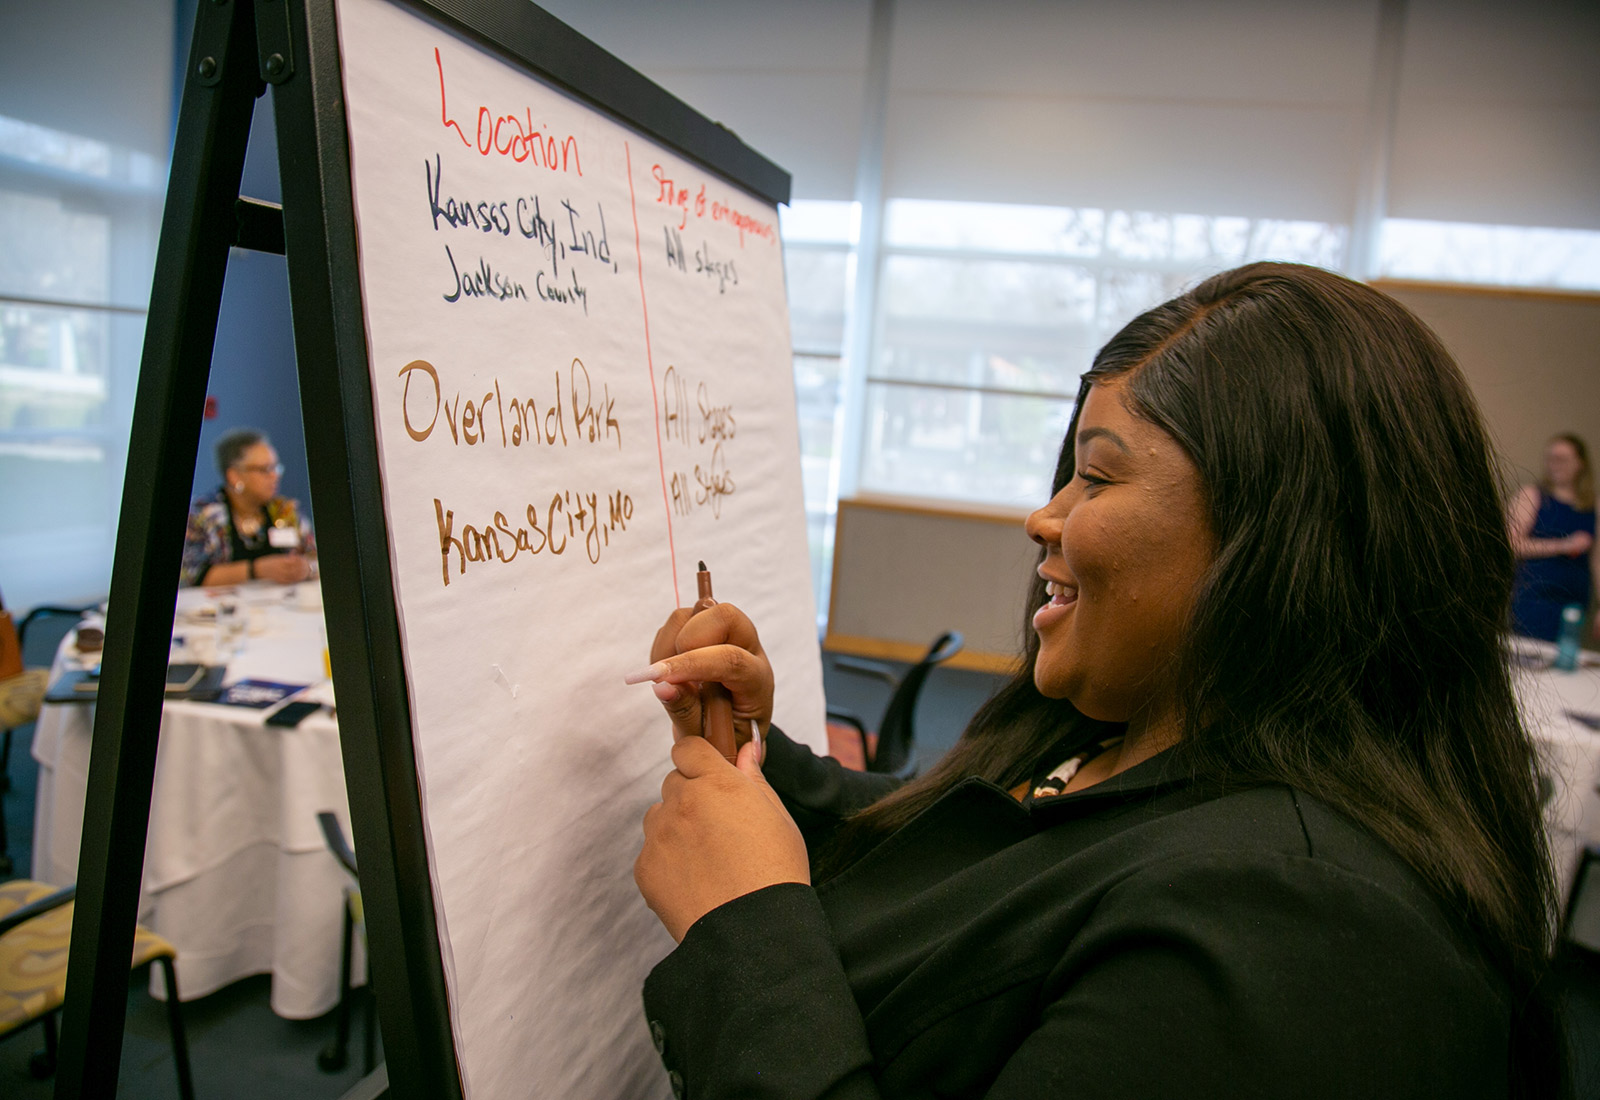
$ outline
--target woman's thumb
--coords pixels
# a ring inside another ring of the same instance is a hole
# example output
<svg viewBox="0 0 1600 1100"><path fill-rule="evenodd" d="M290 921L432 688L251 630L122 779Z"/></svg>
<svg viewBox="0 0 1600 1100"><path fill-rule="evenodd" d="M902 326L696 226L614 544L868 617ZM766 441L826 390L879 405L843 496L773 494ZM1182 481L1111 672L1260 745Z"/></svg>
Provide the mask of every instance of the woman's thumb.
<svg viewBox="0 0 1600 1100"><path fill-rule="evenodd" d="M735 761L736 767L750 778L764 786L767 785L761 769L762 744L758 733L739 748Z"/></svg>

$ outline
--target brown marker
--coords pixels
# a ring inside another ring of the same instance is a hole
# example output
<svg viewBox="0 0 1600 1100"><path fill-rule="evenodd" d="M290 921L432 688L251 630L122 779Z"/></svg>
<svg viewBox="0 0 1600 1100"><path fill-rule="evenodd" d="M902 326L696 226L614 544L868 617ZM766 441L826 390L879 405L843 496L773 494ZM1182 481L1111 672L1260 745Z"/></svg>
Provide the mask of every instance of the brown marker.
<svg viewBox="0 0 1600 1100"><path fill-rule="evenodd" d="M722 684L707 680L700 688L702 723L701 735L731 763L735 761L739 745L733 720L731 695ZM699 561L697 577L697 602L693 605L696 613L715 606L717 601L712 596L711 576L703 560Z"/></svg>

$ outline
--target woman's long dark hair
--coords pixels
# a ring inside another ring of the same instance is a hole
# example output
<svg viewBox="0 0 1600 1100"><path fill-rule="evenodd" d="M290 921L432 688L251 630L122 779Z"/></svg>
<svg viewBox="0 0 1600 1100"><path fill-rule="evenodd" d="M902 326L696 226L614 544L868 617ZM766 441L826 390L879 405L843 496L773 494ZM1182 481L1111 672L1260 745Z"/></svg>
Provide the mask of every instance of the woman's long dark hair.
<svg viewBox="0 0 1600 1100"><path fill-rule="evenodd" d="M1361 824L1409 864L1508 979L1519 1004L1518 1087L1543 1096L1558 1063L1550 1021L1535 997L1554 927L1553 889L1541 827L1533 749L1519 718L1502 643L1515 564L1501 513L1501 481L1476 405L1460 372L1431 331L1397 302L1371 288L1317 268L1261 262L1218 275L1132 321L1099 352L1082 388L1121 376L1133 411L1169 432L1194 460L1206 486L1218 554L1196 597L1189 644L1174 670L1188 717L1174 757L1188 770L1238 785L1281 783L1309 792ZM1027 778L1044 749L1068 733L1086 742L1108 728L1039 693L1032 682L1038 638L1027 628L1021 669L976 716L961 740L930 772L850 819L828 864L840 866L974 775L1008 787ZM1054 475L1056 491L1072 476L1076 414ZM1036 577L1026 609L1030 615L1045 597Z"/></svg>

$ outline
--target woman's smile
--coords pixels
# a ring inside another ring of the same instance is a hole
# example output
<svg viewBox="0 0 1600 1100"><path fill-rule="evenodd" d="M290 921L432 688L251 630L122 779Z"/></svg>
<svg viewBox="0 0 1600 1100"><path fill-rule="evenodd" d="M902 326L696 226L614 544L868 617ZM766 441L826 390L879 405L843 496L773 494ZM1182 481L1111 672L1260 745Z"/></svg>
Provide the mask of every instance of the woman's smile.
<svg viewBox="0 0 1600 1100"><path fill-rule="evenodd" d="M1045 629L1064 616L1076 604L1078 592L1076 585L1047 579L1046 592L1048 599L1034 614L1032 622L1035 631Z"/></svg>

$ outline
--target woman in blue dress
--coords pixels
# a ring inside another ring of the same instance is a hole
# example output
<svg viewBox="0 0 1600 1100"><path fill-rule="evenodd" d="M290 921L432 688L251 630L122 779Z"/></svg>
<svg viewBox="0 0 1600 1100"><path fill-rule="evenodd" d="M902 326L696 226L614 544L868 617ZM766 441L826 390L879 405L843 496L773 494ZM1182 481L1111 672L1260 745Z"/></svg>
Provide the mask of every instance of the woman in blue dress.
<svg viewBox="0 0 1600 1100"><path fill-rule="evenodd" d="M1512 629L1518 634L1554 641L1558 636L1562 608L1574 603L1587 611L1600 574L1600 553L1595 550L1596 513L1594 483L1586 446L1579 436L1566 433L1551 438L1544 451L1545 472L1538 484L1522 487L1509 508L1509 535L1518 560L1512 607Z"/></svg>

